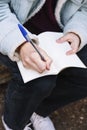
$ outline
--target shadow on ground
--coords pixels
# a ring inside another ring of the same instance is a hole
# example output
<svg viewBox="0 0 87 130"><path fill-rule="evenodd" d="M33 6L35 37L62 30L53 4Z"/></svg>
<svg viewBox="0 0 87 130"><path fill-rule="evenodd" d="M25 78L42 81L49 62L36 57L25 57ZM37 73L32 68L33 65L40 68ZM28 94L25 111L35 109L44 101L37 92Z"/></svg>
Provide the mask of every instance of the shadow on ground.
<svg viewBox="0 0 87 130"><path fill-rule="evenodd" d="M81 100L66 106L60 109L59 109L53 113L52 113L50 117L51 117L53 121L56 128L56 130L87 130L87 98ZM2 114L3 113L4 97L6 89L6 84L2 84L4 85L0 85L0 118ZM2 127L1 118L0 120L0 130L4 130L3 125Z"/></svg>

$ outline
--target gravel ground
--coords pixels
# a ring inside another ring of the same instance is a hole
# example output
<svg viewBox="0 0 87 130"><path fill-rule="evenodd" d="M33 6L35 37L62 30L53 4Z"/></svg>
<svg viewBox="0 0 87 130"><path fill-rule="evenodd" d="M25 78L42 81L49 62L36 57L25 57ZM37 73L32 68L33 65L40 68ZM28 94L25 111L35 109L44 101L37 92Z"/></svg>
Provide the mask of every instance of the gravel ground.
<svg viewBox="0 0 87 130"><path fill-rule="evenodd" d="M87 130L87 98L86 98L84 99L83 99L79 101L68 105L60 109L59 109L50 115L50 116L53 121L56 128L56 130ZM6 89L6 85L4 84L5 85L0 85L0 118L1 116L3 111L4 97ZM1 119L0 121L0 130L4 130L3 125L2 127Z"/></svg>

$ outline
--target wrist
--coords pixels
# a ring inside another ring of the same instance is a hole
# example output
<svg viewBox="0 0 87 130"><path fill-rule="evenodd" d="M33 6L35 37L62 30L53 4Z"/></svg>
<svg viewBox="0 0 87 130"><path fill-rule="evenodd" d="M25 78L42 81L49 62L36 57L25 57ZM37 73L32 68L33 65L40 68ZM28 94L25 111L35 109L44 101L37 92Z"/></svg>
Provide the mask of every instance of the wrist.
<svg viewBox="0 0 87 130"><path fill-rule="evenodd" d="M27 43L27 41L24 41L16 50L17 53L20 53L20 50L23 45Z"/></svg>

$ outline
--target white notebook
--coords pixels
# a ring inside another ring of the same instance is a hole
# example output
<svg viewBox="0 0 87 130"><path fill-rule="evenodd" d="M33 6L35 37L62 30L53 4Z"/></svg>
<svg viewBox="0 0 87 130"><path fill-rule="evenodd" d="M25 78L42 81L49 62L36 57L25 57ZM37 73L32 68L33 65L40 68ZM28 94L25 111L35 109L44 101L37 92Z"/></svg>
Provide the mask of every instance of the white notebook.
<svg viewBox="0 0 87 130"><path fill-rule="evenodd" d="M24 82L25 83L29 81L43 76L50 75L55 75L57 74L64 69L68 67L75 67L86 68L86 67L79 58L76 54L70 55L67 56L66 53L68 51L72 48L70 46L67 42L60 44L59 45L56 41L56 39L57 39L62 36L63 36L63 33L51 32L44 32L38 35L39 43L40 43L39 46L46 51L48 55L52 58L53 62L52 62L50 70L48 70L42 73L37 72L37 71L31 69L27 69L23 66L21 61L18 61L17 63L21 74Z"/></svg>

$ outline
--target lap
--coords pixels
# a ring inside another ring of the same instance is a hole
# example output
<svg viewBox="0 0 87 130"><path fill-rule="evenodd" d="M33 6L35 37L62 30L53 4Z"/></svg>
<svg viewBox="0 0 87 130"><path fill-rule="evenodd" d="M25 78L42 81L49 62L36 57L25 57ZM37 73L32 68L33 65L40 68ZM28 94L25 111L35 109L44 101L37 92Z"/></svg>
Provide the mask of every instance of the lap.
<svg viewBox="0 0 87 130"><path fill-rule="evenodd" d="M59 74L57 80L59 77L59 81L61 76L63 81L64 80L65 82L65 80L69 82L73 82L78 84L82 84L86 85L87 83L86 84L87 74L87 69L79 68L71 67L73 68L70 68L66 69ZM16 62L11 61L8 57L1 54L0 55L0 63L2 63L6 65L11 71L12 69L12 72L14 76L17 80L19 80L23 82L18 68ZM82 60L85 65L87 65L87 44L82 50L77 53L77 54L81 60ZM44 76L43 79L45 78L46 79ZM39 81L38 79L37 82Z"/></svg>

